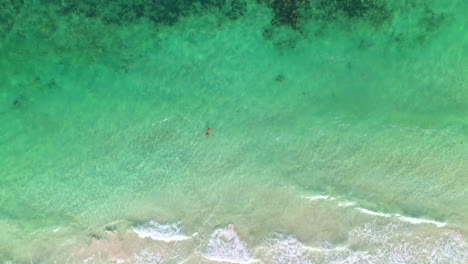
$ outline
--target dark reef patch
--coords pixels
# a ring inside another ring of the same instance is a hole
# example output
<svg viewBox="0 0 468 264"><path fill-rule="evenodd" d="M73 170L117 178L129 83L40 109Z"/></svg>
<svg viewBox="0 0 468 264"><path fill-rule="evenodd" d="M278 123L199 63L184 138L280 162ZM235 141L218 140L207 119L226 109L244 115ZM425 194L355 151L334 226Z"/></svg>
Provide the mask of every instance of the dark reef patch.
<svg viewBox="0 0 468 264"><path fill-rule="evenodd" d="M328 14L332 17L337 14L337 11L342 12L345 16L350 17L362 17L371 12L371 10L378 8L379 5L373 0L322 0L318 5L324 10L329 11Z"/></svg>
<svg viewBox="0 0 468 264"><path fill-rule="evenodd" d="M384 1L378 0L322 0L317 3L316 8L320 13L320 17L325 20L331 21L343 18L347 20L356 19L361 19L366 20L371 23L378 26L392 19L392 14L386 6Z"/></svg>
<svg viewBox="0 0 468 264"><path fill-rule="evenodd" d="M433 10L429 8L425 8L423 17L420 21L420 27L421 27L427 32L432 32L439 28L444 21L445 19L445 14L443 13L437 13L433 11Z"/></svg>
<svg viewBox="0 0 468 264"><path fill-rule="evenodd" d="M237 19L242 16L247 12L247 5L246 1L240 0L232 0L230 4L230 10L226 12L226 16L231 19L233 20Z"/></svg>
<svg viewBox="0 0 468 264"><path fill-rule="evenodd" d="M335 21L342 20L349 21L358 19L365 20L369 23L375 25L380 25L392 19L392 14L383 1L379 0L319 0L315 1L307 0L257 0L257 3L266 5L273 10L274 16L270 25L279 26L287 26L295 30L301 31L301 25L313 20L320 22L329 23Z"/></svg>
<svg viewBox="0 0 468 264"><path fill-rule="evenodd" d="M256 0L260 4L266 3L274 12L274 16L271 22L272 25L281 26L288 26L293 29L298 30L302 22L307 20L309 16L311 8L310 1L308 0Z"/></svg>
<svg viewBox="0 0 468 264"><path fill-rule="evenodd" d="M244 15L247 11L247 4L245 0L136 0L132 1L124 0L105 0L101 1L89 0L83 0L79 1L71 0L64 0L60 10L62 14L68 14L72 13L86 16L86 17L99 19L108 24L126 24L135 22L142 18L146 18L158 24L163 24L172 25L179 21L181 17L207 12L218 12L230 19L236 19Z"/></svg>
<svg viewBox="0 0 468 264"><path fill-rule="evenodd" d="M0 37L3 38L10 30L14 24L15 19L20 12L24 4L24 0L0 0Z"/></svg>
<svg viewBox="0 0 468 264"><path fill-rule="evenodd" d="M267 26L262 29L262 34L263 38L267 40L272 40L273 38L274 30L271 26Z"/></svg>
<svg viewBox="0 0 468 264"><path fill-rule="evenodd" d="M311 4L310 0L257 0L257 3L261 5L264 4L273 11L273 17L268 25L265 25L262 30L262 34L263 38L271 42L279 49L291 49L295 48L299 40L304 37L303 26L310 21L312 12Z"/></svg>
<svg viewBox="0 0 468 264"><path fill-rule="evenodd" d="M165 1L167 0L149 0L127 1L120 0L114 1L103 0L105 1L85 0L78 1L70 0L64 0L60 11L64 14L69 14L71 13L86 16L86 17L99 19L108 24L125 24L134 22L144 17L158 23L174 24L178 18L184 11L184 0Z"/></svg>
<svg viewBox="0 0 468 264"><path fill-rule="evenodd" d="M256 0L258 4L265 5L273 11L273 17L270 23L263 28L262 34L265 39L271 41L276 46L280 48L294 48L300 39L308 39L307 32L307 25L311 25L315 30L314 37L318 38L324 34L329 25L334 24L341 28L347 30L351 28L355 25L368 25L373 28L378 29L383 29L383 25L391 21L393 17L392 11L383 0L277 0ZM284 30L285 28L298 34L288 33ZM289 38L284 36L289 34Z"/></svg>
<svg viewBox="0 0 468 264"><path fill-rule="evenodd" d="M418 26L420 29L420 33L417 37L417 43L420 44L424 44L434 32L436 32L446 20L446 17L444 13L437 13L435 12L431 9L427 7L424 9L424 13L423 17L419 20Z"/></svg>
<svg viewBox="0 0 468 264"><path fill-rule="evenodd" d="M229 20L235 20L245 16L251 7L257 4L267 9L272 16L262 29L262 37L281 49L295 48L301 40L317 39L327 35L328 30L344 30L347 34L369 29L389 35L389 39L400 46L427 43L447 20L448 15L434 11L426 0L402 1L392 2L381 0L257 0L253 1L241 0L82 0L40 0L41 6L25 0L0 0L0 38L10 33L11 40L21 41L28 37L35 37L43 42L43 53L49 52L46 47L55 47L56 51L77 50L86 50L86 57L93 61L100 60L111 55L122 58L122 67L128 70L128 66L136 57L127 56L133 48L118 36L112 36L112 42L116 47L129 50L125 52L114 52L115 49L107 48L108 42L103 40L101 32L111 32L118 27L112 27L108 31L108 25L125 26L142 20L164 25L175 25L182 17L206 14L215 14L219 29ZM61 29L57 23L57 13L66 16L70 15L80 17L80 19L70 23L68 29L70 38L74 37L80 40L70 44L63 41L56 41L53 34ZM409 19L399 24L408 26L389 29L394 16L393 12L401 13L397 19ZM363 41L356 46L364 51L370 46L368 42ZM34 16L22 11L23 9L28 11L36 8Z"/></svg>

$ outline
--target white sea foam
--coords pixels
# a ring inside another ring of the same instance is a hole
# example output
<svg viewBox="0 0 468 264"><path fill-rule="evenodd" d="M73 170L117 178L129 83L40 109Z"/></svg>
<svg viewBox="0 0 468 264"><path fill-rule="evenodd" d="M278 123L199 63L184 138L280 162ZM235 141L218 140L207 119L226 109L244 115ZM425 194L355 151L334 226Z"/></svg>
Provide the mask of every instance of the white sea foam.
<svg viewBox="0 0 468 264"><path fill-rule="evenodd" d="M290 235L276 234L266 240L262 246L256 249L256 253L264 263L287 263L308 264L312 263L351 264L389 264L412 263L468 263L468 247L466 241L460 233L454 231L425 234L420 232L412 231L411 225L402 222L394 223L387 223L380 221L371 221L351 231L349 235L348 245L352 244L362 250L352 250L347 247L334 247L332 243L324 242L318 247L310 247L305 245L297 239Z"/></svg>
<svg viewBox="0 0 468 264"><path fill-rule="evenodd" d="M357 207L357 203L348 201L338 201L338 206L343 207L350 207L355 209L363 213L376 216L388 218L394 217L402 221L414 224L433 224L439 227L443 227L447 225L447 223L427 219L410 217L397 214L392 214L379 212L366 209L361 207ZM303 194L302 198L312 201L325 200L333 201L338 199L334 197L328 195L324 195L304 196Z"/></svg>
<svg viewBox="0 0 468 264"><path fill-rule="evenodd" d="M157 124L155 123L162 124L164 122L168 121L172 118L170 117L166 117L166 118L159 120L154 123L152 123L152 126L154 126Z"/></svg>
<svg viewBox="0 0 468 264"><path fill-rule="evenodd" d="M446 229L431 228L429 232L425 229L414 228L410 221L402 221L395 215L384 214L384 217L380 217L359 226L350 231L345 245L337 245L327 241L315 242L313 247L306 245L293 236L275 233L270 236L259 246L249 249L246 243L242 241L232 224L227 227L214 230L208 241L202 242L205 246L201 252L192 248L185 252L181 253L177 244L159 244L149 247L141 248L126 259L116 256L112 259L112 263L119 264L124 260L129 263L147 264L154 263L179 263L183 259L190 260L189 256L202 257L211 262L234 263L282 263L307 264L311 263L352 264L386 264L409 263L468 263L468 246L462 234L455 231L446 231ZM135 229L145 233L142 236L165 241L179 241L178 237L190 238L183 234L181 226L177 224L160 224L151 220L150 222ZM381 216L380 213L361 208L354 208L370 214ZM85 263L92 263L98 258L97 255L87 259Z"/></svg>
<svg viewBox="0 0 468 264"><path fill-rule="evenodd" d="M134 228L133 231L138 234L142 238L146 238L148 237L154 240L164 241L166 242L187 240L196 235L196 233L191 236L186 236L188 235L183 234L180 224L175 223L165 224L161 224L151 220L147 224Z"/></svg>
<svg viewBox="0 0 468 264"><path fill-rule="evenodd" d="M315 200L336 200L336 198L326 195L316 195L312 196L302 196L302 198L304 198L308 200L314 201Z"/></svg>
<svg viewBox="0 0 468 264"><path fill-rule="evenodd" d="M84 259L83 262L84 263L89 263L89 262L94 260L95 256L93 255L89 257Z"/></svg>
<svg viewBox="0 0 468 264"><path fill-rule="evenodd" d="M357 207L356 209L363 213L387 218L394 217L402 221L407 222L413 224L433 224L437 226L438 227L443 227L447 225L447 224L448 223L431 220L420 218L415 218L411 217L403 216L399 214L390 214L372 211L364 208Z"/></svg>
<svg viewBox="0 0 468 264"><path fill-rule="evenodd" d="M124 259L120 258L110 258L111 262L114 264L121 264L126 262Z"/></svg>
<svg viewBox="0 0 468 264"><path fill-rule="evenodd" d="M204 257L210 260L215 261L235 263L254 263L258 261L250 257L249 251L246 245L239 237L235 229L234 225L230 225L226 228L220 228L215 230L211 236L208 242L206 253Z"/></svg>
<svg viewBox="0 0 468 264"><path fill-rule="evenodd" d="M367 248L372 248L367 257L367 262L355 262L358 263L377 263L375 264L410 263L468 263L468 247L464 238L460 233L453 231L433 232L427 234L412 230L411 225L401 222L392 222L372 221L361 226L353 230L349 233L349 243Z"/></svg>
<svg viewBox="0 0 468 264"><path fill-rule="evenodd" d="M134 253L131 260L131 263L138 264L151 264L162 263L164 262L164 258L163 258L161 253L157 251L155 252L152 251L146 248L137 253Z"/></svg>
<svg viewBox="0 0 468 264"><path fill-rule="evenodd" d="M362 260L366 259L368 254L366 252L358 251L352 251L346 247L335 247L329 242L322 242L320 247L310 247L305 245L297 239L290 235L274 234L273 236L267 239L262 247L258 248L257 253L261 256L265 263L273 263L277 264L288 263L301 264L324 263L363 263ZM358 260L357 262L352 260Z"/></svg>
<svg viewBox="0 0 468 264"><path fill-rule="evenodd" d="M290 263L305 264L312 263L308 251L303 244L293 237L279 234L275 234L274 236L266 240L263 246L258 249L258 253L263 257L261 258L269 261L267 262L276 263Z"/></svg>
<svg viewBox="0 0 468 264"><path fill-rule="evenodd" d="M403 216L398 214L395 215L395 216L404 221L415 224L427 223L428 224L433 224L439 227L443 227L447 225L447 224L448 223L431 220L416 218Z"/></svg>
<svg viewBox="0 0 468 264"><path fill-rule="evenodd" d="M343 207L353 207L357 205L355 202L343 201L345 202L338 202L338 206Z"/></svg>
<svg viewBox="0 0 468 264"><path fill-rule="evenodd" d="M373 211L363 208L358 207L355 209L361 212L366 214L378 216L383 217L393 217L391 216L393 215L384 213L378 212Z"/></svg>

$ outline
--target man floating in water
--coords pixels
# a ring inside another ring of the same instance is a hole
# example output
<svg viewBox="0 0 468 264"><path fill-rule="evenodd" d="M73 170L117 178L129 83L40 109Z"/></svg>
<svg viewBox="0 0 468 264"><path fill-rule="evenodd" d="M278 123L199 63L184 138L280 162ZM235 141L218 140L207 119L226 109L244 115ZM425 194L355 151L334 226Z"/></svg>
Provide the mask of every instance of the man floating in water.
<svg viewBox="0 0 468 264"><path fill-rule="evenodd" d="M211 131L211 128L207 128L206 131L206 132L205 136L209 136Z"/></svg>

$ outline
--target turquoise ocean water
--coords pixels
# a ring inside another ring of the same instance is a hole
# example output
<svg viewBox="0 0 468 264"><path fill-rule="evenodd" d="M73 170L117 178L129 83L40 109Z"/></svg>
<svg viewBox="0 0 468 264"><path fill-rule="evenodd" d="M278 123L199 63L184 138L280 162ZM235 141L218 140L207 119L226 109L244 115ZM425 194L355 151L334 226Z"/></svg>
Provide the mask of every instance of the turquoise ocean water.
<svg viewBox="0 0 468 264"><path fill-rule="evenodd" d="M140 1L0 0L0 263L468 263L468 25L466 1L418 0L373 1L369 0L246 0ZM204 136L207 127L212 128L209 137Z"/></svg>

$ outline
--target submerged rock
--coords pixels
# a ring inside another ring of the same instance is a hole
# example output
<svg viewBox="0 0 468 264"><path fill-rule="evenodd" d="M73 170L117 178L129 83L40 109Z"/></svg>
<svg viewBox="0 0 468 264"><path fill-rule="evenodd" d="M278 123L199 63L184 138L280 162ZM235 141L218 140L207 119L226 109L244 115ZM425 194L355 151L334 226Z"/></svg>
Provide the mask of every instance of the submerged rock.
<svg viewBox="0 0 468 264"><path fill-rule="evenodd" d="M29 100L26 96L22 95L18 95L13 101L11 107L13 108L11 109L17 110L22 109L29 101Z"/></svg>
<svg viewBox="0 0 468 264"><path fill-rule="evenodd" d="M285 80L285 76L283 74L279 74L275 77L275 81L278 82L283 82Z"/></svg>

